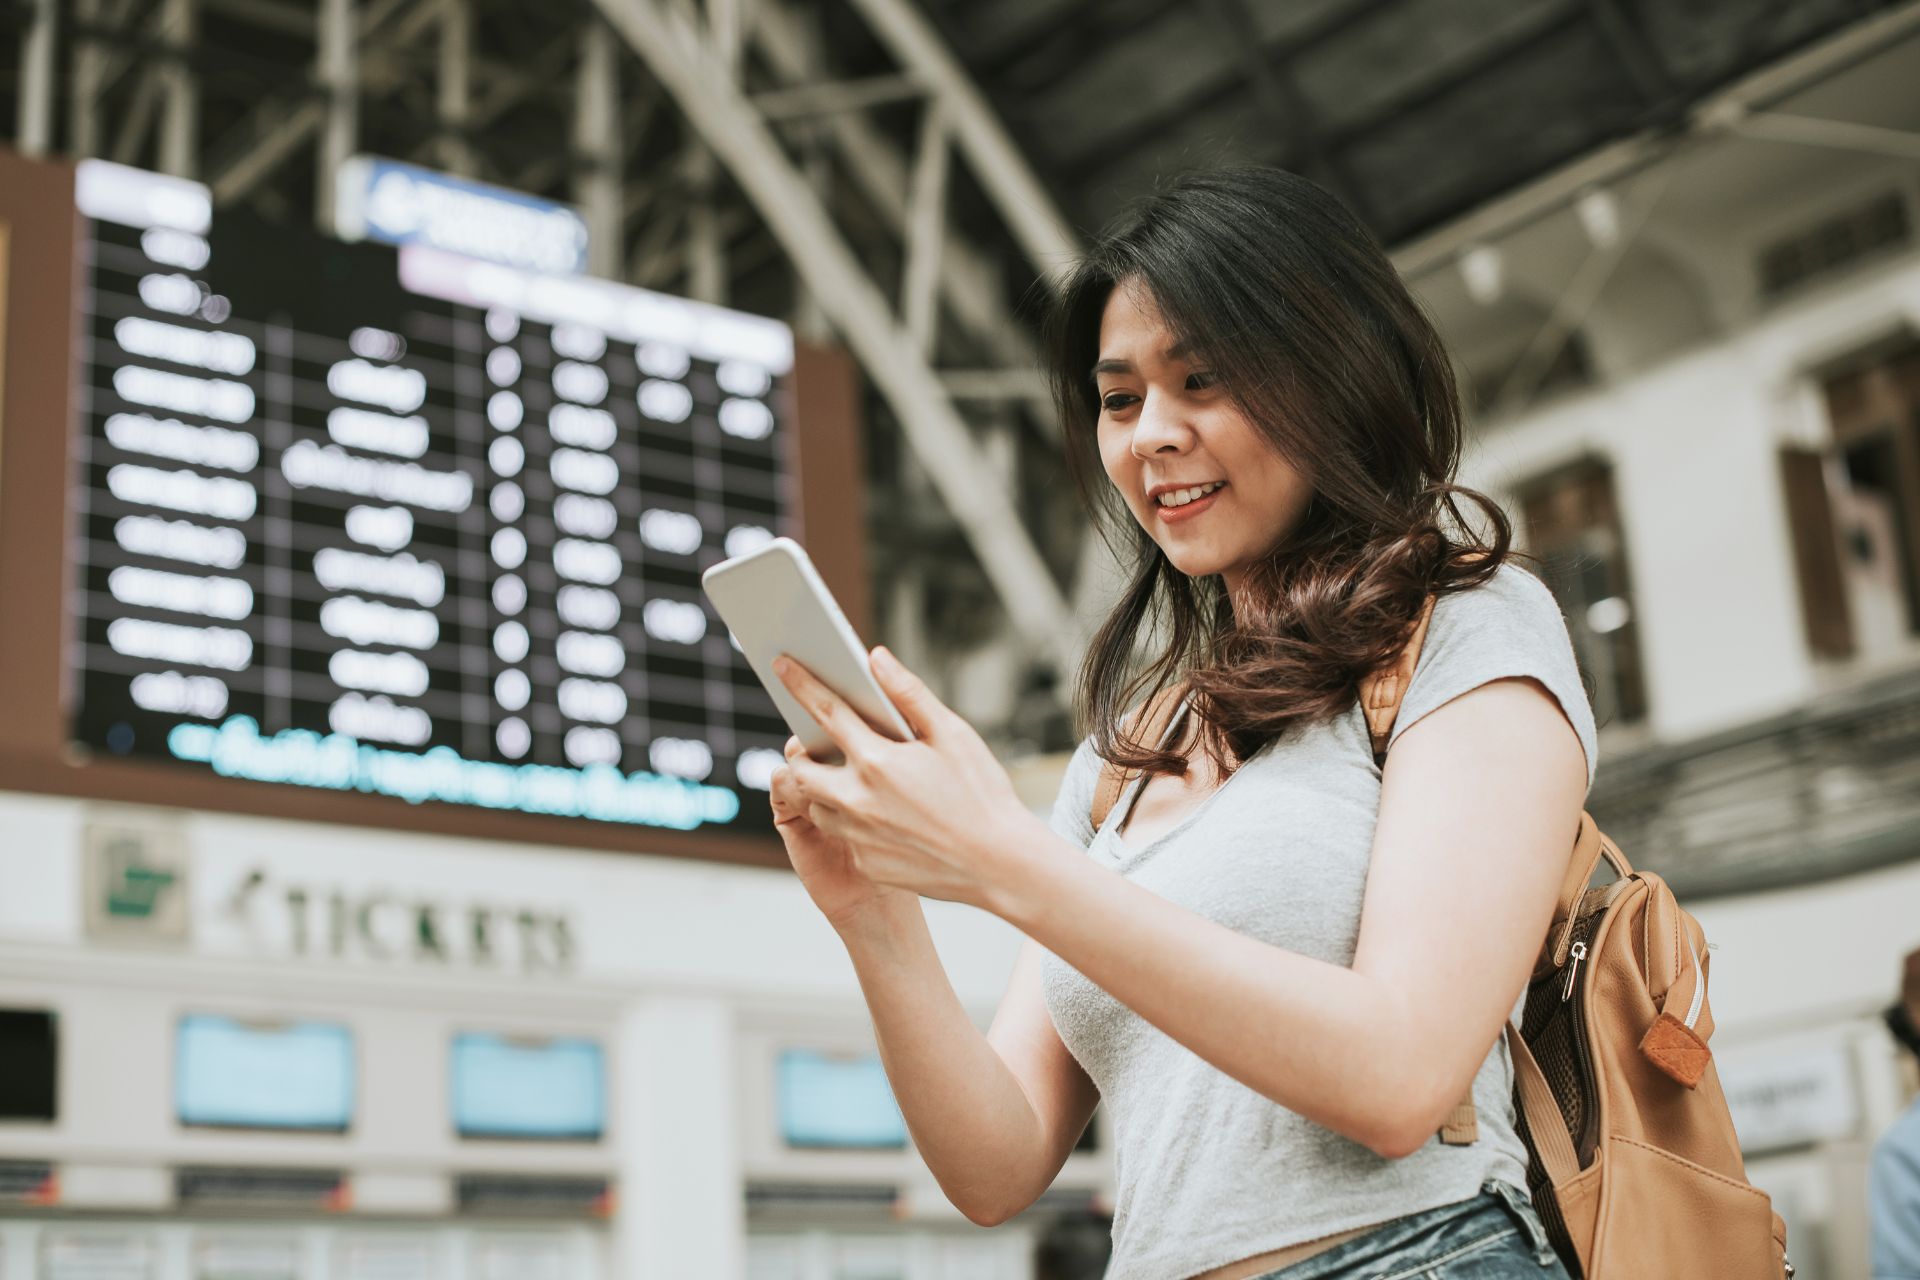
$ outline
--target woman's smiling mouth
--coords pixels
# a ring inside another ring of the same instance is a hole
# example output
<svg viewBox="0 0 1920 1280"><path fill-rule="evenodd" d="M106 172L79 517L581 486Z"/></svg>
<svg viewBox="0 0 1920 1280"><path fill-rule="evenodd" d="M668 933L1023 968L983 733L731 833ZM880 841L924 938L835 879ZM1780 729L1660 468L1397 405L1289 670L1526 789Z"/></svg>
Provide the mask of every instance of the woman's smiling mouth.
<svg viewBox="0 0 1920 1280"><path fill-rule="evenodd" d="M1219 491L1225 487L1226 481L1214 481L1199 485L1179 488L1169 488L1149 495L1157 518L1163 522L1176 523L1194 518L1212 506Z"/></svg>

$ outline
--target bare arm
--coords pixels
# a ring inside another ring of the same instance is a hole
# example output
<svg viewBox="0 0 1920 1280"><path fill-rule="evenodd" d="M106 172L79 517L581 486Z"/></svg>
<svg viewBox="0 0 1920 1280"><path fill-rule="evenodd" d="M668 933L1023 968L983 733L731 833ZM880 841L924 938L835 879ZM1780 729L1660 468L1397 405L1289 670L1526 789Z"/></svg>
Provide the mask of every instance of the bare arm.
<svg viewBox="0 0 1920 1280"><path fill-rule="evenodd" d="M844 767L793 760L791 783L822 831L846 842L861 873L874 883L978 906L998 914L1205 1061L1280 1104L1389 1158L1415 1151L1435 1131L1492 1046L1537 954L1575 836L1586 774L1578 737L1553 697L1533 679L1499 679L1456 698L1403 732L1385 770L1356 954L1350 967L1329 964L1247 937L1132 884L1050 831L1022 806L982 740L880 650L874 672L925 734L909 744L884 741L818 681L789 665L782 677L848 756Z"/></svg>
<svg viewBox="0 0 1920 1280"><path fill-rule="evenodd" d="M948 1198L970 1219L985 1226L998 1224L1031 1204L1057 1175L1098 1101L1091 1082L1062 1045L1045 1007L1040 986L1040 948L1025 942L990 1031L984 1037L965 1012L940 962L917 900L864 914L841 929L872 1017L881 1058L917 1148Z"/></svg>
<svg viewBox="0 0 1920 1280"><path fill-rule="evenodd" d="M1332 965L1249 938L1139 888L1038 829L1022 857L1007 860L988 905L1196 1055L1263 1095L1390 1158L1415 1151L1433 1134L1471 1080L1522 988L1545 930L1574 836L1586 774L1576 734L1549 695L1531 680L1504 680L1480 687L1425 717L1403 734L1387 764L1357 949L1351 968Z"/></svg>

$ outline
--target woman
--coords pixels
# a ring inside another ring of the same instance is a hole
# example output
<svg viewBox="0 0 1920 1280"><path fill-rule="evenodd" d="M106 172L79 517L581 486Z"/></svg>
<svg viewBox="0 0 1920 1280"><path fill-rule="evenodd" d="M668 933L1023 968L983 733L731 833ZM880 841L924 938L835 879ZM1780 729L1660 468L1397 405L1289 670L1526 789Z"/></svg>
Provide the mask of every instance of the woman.
<svg viewBox="0 0 1920 1280"><path fill-rule="evenodd" d="M1544 586L1507 561L1509 526L1489 500L1450 484L1460 445L1458 400L1443 347L1374 240L1336 200L1300 177L1251 167L1192 177L1163 190L1102 239L1067 282L1054 323L1053 373L1072 455L1107 481L1084 484L1132 529L1135 575L1087 657L1080 693L1094 730L1070 764L1050 825L1029 816L981 739L882 649L874 670L919 737L887 742L795 663L781 677L847 752L845 766L817 764L791 743L771 794L793 866L848 948L870 1007L883 1062L918 1148L949 1197L976 1223L999 1223L1029 1205L1055 1176L1099 1100L1106 1101L1118 1171L1111 1279L1564 1275L1525 1196L1525 1149L1515 1134L1502 1025L1515 1010L1546 928L1592 774L1595 733L1563 622ZM975 1030L941 970L915 895L965 902L1001 915L1028 937L989 1033ZM1355 686L1397 654L1430 592L1439 597L1384 767L1376 765ZM1129 709L1177 684L1187 707L1160 743L1129 738ZM1089 816L1103 759L1142 772L1096 832ZM1477 1140L1448 1143L1437 1132L1469 1087L1479 1109ZM1462 496L1483 509L1491 536L1475 539L1455 503Z"/></svg>

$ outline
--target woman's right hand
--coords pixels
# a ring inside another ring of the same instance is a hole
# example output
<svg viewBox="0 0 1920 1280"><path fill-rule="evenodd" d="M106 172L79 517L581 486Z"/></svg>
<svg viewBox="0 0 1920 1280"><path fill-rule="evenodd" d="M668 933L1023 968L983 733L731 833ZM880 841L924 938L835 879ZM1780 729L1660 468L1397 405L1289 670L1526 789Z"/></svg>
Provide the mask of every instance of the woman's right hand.
<svg viewBox="0 0 1920 1280"><path fill-rule="evenodd" d="M813 901L836 930L844 931L868 916L915 897L910 892L873 883L855 867L850 847L841 839L824 834L813 823L789 768L783 765L774 770L770 792L774 821L791 863ZM801 749L797 741L788 742L788 758Z"/></svg>

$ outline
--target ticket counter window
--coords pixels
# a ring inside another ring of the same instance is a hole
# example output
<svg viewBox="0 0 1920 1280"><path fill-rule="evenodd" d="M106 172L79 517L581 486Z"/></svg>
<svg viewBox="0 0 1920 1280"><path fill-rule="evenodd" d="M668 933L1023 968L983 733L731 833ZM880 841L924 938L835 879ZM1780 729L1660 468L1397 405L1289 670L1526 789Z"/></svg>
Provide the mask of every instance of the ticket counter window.
<svg viewBox="0 0 1920 1280"><path fill-rule="evenodd" d="M293 1233L285 1231L264 1231L239 1229L197 1232L193 1252L193 1280L304 1280L301 1264L301 1243Z"/></svg>
<svg viewBox="0 0 1920 1280"><path fill-rule="evenodd" d="M187 1015L178 1025L175 1080L176 1114L183 1125L344 1133L351 1125L355 1093L355 1061L351 1031L339 1024L297 1021L268 1022L213 1015Z"/></svg>
<svg viewBox="0 0 1920 1280"><path fill-rule="evenodd" d="M804 1049L782 1051L777 1066L778 1115L782 1136L788 1147L840 1149L902 1149L907 1145L907 1130L877 1055L851 1057Z"/></svg>
<svg viewBox="0 0 1920 1280"><path fill-rule="evenodd" d="M49 1230L41 1239L39 1277L43 1280L155 1280L160 1253L153 1237L144 1231L114 1226L61 1226Z"/></svg>
<svg viewBox="0 0 1920 1280"><path fill-rule="evenodd" d="M0 1120L51 1122L57 1118L57 1068L56 1023L53 1013L45 1010L0 1009Z"/></svg>
<svg viewBox="0 0 1920 1280"><path fill-rule="evenodd" d="M576 1141L599 1140L605 1129L605 1065L601 1045L585 1038L514 1036L490 1033L463 1033L454 1037L451 1058L452 1124L460 1137Z"/></svg>

